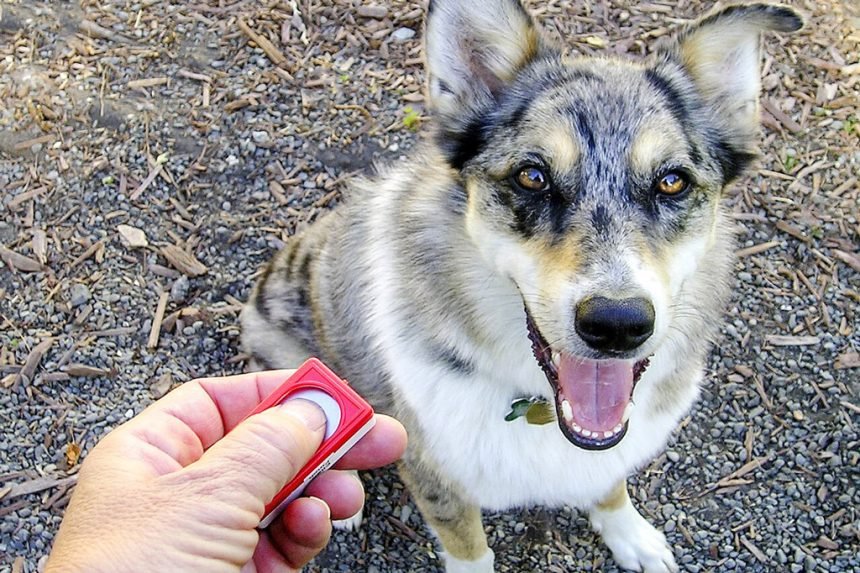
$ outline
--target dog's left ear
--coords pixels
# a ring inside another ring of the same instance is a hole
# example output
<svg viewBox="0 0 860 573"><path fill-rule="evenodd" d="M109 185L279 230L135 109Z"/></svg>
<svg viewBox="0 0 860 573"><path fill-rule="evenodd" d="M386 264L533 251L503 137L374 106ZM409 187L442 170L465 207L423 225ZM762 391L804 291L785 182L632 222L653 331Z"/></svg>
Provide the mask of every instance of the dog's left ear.
<svg viewBox="0 0 860 573"><path fill-rule="evenodd" d="M772 31L788 33L799 30L803 25L803 18L793 8L774 4L756 3L729 6L711 13L682 31L672 46L663 51L663 56L680 63L692 78L701 98L714 110L727 130L727 142L740 149L748 148L754 140L758 125L758 100L760 88L760 37L763 32Z"/></svg>

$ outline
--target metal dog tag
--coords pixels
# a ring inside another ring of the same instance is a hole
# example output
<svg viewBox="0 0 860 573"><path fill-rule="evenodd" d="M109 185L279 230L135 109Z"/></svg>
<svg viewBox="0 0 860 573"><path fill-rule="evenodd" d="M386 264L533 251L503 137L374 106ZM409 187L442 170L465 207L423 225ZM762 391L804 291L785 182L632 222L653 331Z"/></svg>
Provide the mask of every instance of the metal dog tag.
<svg viewBox="0 0 860 573"><path fill-rule="evenodd" d="M505 421L512 421L524 416L528 424L541 425L553 422L555 418L553 410L550 404L546 399L537 397L515 399L511 404L511 409L505 417Z"/></svg>

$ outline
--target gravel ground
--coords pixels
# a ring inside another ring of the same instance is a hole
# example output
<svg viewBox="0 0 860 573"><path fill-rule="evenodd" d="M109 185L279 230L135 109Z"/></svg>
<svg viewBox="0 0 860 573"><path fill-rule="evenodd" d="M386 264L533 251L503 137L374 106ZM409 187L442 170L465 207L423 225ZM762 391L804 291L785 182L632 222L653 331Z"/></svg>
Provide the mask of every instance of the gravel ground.
<svg viewBox="0 0 860 573"><path fill-rule="evenodd" d="M260 266L299 225L338 202L341 179L380 160L399 160L425 131L420 50L422 7L414 2L208 0L195 3L153 0L5 1L0 9L0 376L0 573L38 571L63 513L80 461L101 435L173 387L195 377L242 371L237 314ZM857 426L860 409L858 202L860 122L860 15L845 2L791 2L809 15L808 29L795 37L765 40L763 154L757 172L738 184L728 199L739 225L740 247L735 294L719 346L713 351L703 396L665 453L633 479L632 494L650 520L665 531L685 571L860 571L860 443ZM309 571L440 571L432 539L394 471L383 470L364 476L369 498L366 523L359 534L339 533ZM576 54L616 53L636 59L672 27L711 6L694 0L644 5L621 1L551 2L529 2L550 34ZM577 511L535 510L488 515L485 523L500 571L617 571L613 561Z"/></svg>

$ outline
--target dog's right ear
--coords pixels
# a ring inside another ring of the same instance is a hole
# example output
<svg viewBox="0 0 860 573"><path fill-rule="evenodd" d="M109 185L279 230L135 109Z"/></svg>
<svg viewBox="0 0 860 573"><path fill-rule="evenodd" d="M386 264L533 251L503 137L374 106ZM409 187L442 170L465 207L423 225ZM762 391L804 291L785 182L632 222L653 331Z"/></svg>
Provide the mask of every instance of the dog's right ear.
<svg viewBox="0 0 860 573"><path fill-rule="evenodd" d="M430 0L425 34L428 86L431 106L440 114L442 120L457 120L489 106L508 82L532 59L544 49L543 40L531 17L518 0Z"/></svg>

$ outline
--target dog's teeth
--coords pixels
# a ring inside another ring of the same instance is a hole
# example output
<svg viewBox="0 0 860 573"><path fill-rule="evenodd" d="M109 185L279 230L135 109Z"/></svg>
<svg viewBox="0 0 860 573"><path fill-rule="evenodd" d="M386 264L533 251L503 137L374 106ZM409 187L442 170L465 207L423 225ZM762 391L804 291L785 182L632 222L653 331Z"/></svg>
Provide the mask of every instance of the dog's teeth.
<svg viewBox="0 0 860 573"><path fill-rule="evenodd" d="M570 423L573 419L572 408L568 400L564 399L561 404L561 408L563 417L566 422Z"/></svg>
<svg viewBox="0 0 860 573"><path fill-rule="evenodd" d="M582 428L576 424L574 424L573 423L572 428L576 433L580 433L582 432Z"/></svg>
<svg viewBox="0 0 860 573"><path fill-rule="evenodd" d="M619 433L622 431L623 427L623 425L622 424L618 424L613 430L614 433Z"/></svg>
<svg viewBox="0 0 860 573"><path fill-rule="evenodd" d="M554 365L558 368L560 365L561 358L559 353L555 352L553 352L551 356L551 360Z"/></svg>
<svg viewBox="0 0 860 573"><path fill-rule="evenodd" d="M588 437L587 438L592 436L592 432L586 429L583 429L582 432L581 432L584 437Z"/></svg>
<svg viewBox="0 0 860 573"><path fill-rule="evenodd" d="M626 423L629 419L634 407L634 403L632 401L627 404L624 413L622 417L622 424Z"/></svg>
<svg viewBox="0 0 860 573"><path fill-rule="evenodd" d="M610 430L611 431L605 431L603 437L606 438L610 438L614 435L614 431Z"/></svg>

